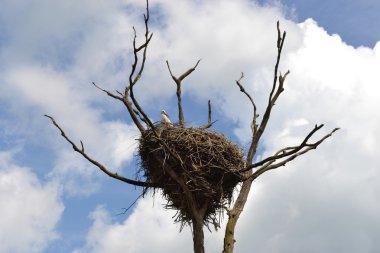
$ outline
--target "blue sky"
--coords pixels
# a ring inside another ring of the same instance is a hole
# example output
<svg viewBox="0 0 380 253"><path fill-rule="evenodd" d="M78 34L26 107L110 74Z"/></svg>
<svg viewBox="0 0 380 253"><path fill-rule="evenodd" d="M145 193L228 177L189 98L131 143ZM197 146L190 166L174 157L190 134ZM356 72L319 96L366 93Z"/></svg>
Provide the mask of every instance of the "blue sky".
<svg viewBox="0 0 380 253"><path fill-rule="evenodd" d="M279 148L296 144L317 123L326 123L326 132L338 125L342 129L315 151L287 166L262 177L255 182L249 201L238 226L236 252L378 252L380 228L379 169L378 132L380 120L377 116L379 95L380 39L379 17L380 3L374 0L352 1L335 0L327 1L251 1L245 0L181 1L151 0L153 40L148 52L147 68L136 92L140 101L153 120L159 120L161 107L174 117L176 113L174 86L164 62L169 59L174 73L180 73L202 59L198 69L183 83L185 112L190 124L199 125L207 121L207 100L212 99L216 123L215 128L243 146L247 146L250 134L251 107L233 84L243 70L245 74L244 82L262 111L268 93L275 56L276 20L287 32L281 71L291 70L283 95L277 104L260 150L260 156L270 155ZM158 196L141 199L127 214L118 215L140 195L140 190L107 177L72 151L43 114L53 115L75 142L83 139L87 152L120 174L133 177L137 167L135 147L138 134L122 105L105 96L91 85L92 80L108 90L121 90L127 79L131 58L132 24L142 33L141 15L144 10L144 1L96 1L0 0L0 160L0 252L88 253L105 252L192 252L191 231L186 228L179 235L179 226L172 222L173 213L162 208L163 201ZM223 231L206 234L206 251L221 252Z"/></svg>

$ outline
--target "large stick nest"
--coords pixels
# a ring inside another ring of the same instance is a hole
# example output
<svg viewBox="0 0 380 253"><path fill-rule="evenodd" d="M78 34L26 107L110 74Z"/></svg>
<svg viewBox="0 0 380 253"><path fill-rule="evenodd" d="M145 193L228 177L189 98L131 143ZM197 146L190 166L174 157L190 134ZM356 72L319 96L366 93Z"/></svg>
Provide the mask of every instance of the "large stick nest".
<svg viewBox="0 0 380 253"><path fill-rule="evenodd" d="M217 227L219 223L217 217L223 207L231 202L233 191L236 186L241 180L242 176L238 171L242 169L244 165L243 154L242 150L235 144L223 135L215 132L198 128L185 128L175 125L170 125L158 124L155 129L160 138L177 157L172 156L157 138L152 130L148 130L140 139L139 151L142 172L146 178L147 182L154 183L156 187L162 189L162 194L168 201L165 207L177 210L177 214L176 221L183 224L191 222L192 215L191 204L188 197L179 183L168 174L169 169L173 170L180 180L185 183L195 201L197 208L206 207L206 214L204 220L205 225L212 223Z"/></svg>

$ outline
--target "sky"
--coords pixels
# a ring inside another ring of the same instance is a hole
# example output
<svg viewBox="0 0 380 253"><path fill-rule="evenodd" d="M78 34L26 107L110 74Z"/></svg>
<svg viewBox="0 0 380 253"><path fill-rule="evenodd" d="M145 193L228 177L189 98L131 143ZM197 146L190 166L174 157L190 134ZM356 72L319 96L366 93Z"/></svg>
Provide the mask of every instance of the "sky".
<svg viewBox="0 0 380 253"><path fill-rule="evenodd" d="M311 0L256 1L242 0L181 1L151 0L151 19L150 28L154 35L149 49L146 69L136 89L136 96L153 121L160 120L160 110L164 109L174 118L176 114L175 87L164 61L169 60L174 73L182 73L201 59L198 69L183 83L185 116L189 125L198 126L207 122L207 99L212 100L215 123L214 127L246 149L249 144L252 109L249 102L239 91L234 82L244 71L245 77L242 81L257 103L259 112L264 110L271 83L276 54L276 21L280 20L281 26L287 33L280 70L283 74L290 69L284 92L275 107L256 159L268 156L283 147L299 143L315 124L326 124L317 138L337 127L341 129L316 150L275 171L268 172L255 181L245 209L237 226L235 250L240 253L257 252L273 253L300 252L380 252L380 152L376 144L380 137L379 97L380 37L380 2L373 0L352 1L332 0L323 2ZM0 0L0 151L0 253L101 253L192 252L191 230L186 226L181 233L179 224L173 224L173 212L162 207L164 201L158 195L139 198L133 208L123 213L141 194L140 189L109 178L74 152L43 114L48 114L54 117L76 143L82 140L88 153L115 172L133 178L138 168L136 148L139 135L123 106L92 86L92 80L109 91L122 90L127 80L132 60L131 51L134 25L141 40L143 32L144 1L138 0L74 0L60 1L38 0ZM222 252L223 229L206 233L206 252Z"/></svg>

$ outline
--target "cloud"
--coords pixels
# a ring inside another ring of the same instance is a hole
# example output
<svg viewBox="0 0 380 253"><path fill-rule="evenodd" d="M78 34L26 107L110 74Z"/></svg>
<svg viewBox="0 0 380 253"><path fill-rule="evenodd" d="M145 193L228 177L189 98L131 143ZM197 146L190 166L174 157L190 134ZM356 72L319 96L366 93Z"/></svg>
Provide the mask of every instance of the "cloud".
<svg viewBox="0 0 380 253"><path fill-rule="evenodd" d="M41 183L35 174L31 172L29 168L21 167L18 166L12 161L13 151L2 151L0 154L0 221L1 225L0 236L0 251L5 253L28 252L42 252L50 242L58 238L58 235L55 229L63 211L63 205L61 202L57 185L46 183Z"/></svg>
<svg viewBox="0 0 380 253"><path fill-rule="evenodd" d="M87 235L86 244L83 248L74 250L73 253L96 253L104 252L115 253L127 251L132 253L155 252L193 252L192 235L188 227L185 227L181 233L179 231L180 228L178 224L173 224L172 216L176 213L171 210L164 210L162 205L165 203L157 194L153 201L150 196L139 201L132 214L122 222L116 222L108 212L104 206L99 206L91 213L90 217L93 222L91 227ZM221 231L218 233L211 234L206 232L206 242L209 251L218 252L221 248ZM218 239L219 243L215 243Z"/></svg>
<svg viewBox="0 0 380 253"><path fill-rule="evenodd" d="M187 233L178 234L179 230L179 226L174 226L170 216L162 210L161 204L154 204L157 208L153 207L153 203L151 199L147 200L140 201L134 211L124 223L113 223L111 216L104 207L98 207L90 216L93 221L92 226L87 236L87 247L81 250L74 251L75 253L88 252L108 252L113 253L125 251L132 252L160 252L160 250L173 252L180 251L184 244L191 248L191 235ZM176 237L177 243L171 245L167 242ZM146 241L149 241L149 245L147 245Z"/></svg>

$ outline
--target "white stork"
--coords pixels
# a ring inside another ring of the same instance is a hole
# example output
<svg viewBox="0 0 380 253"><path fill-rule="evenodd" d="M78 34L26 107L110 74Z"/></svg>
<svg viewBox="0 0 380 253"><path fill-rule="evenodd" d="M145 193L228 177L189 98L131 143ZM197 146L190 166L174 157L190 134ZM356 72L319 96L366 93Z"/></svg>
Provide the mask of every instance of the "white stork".
<svg viewBox="0 0 380 253"><path fill-rule="evenodd" d="M172 124L171 119L170 121L169 115L164 111L166 110L161 110L161 122L165 124Z"/></svg>

